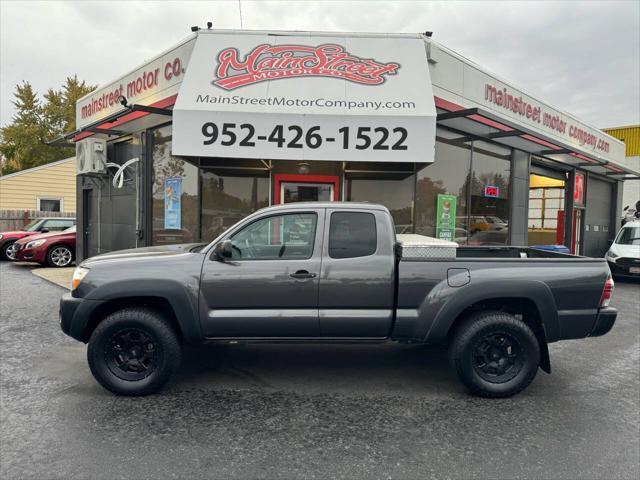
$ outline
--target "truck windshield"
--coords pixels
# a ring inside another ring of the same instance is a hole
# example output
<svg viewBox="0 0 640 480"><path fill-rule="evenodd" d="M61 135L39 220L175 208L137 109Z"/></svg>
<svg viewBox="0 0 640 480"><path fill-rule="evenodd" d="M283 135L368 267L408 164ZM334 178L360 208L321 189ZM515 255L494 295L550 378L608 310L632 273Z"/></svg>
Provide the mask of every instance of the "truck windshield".
<svg viewBox="0 0 640 480"><path fill-rule="evenodd" d="M640 224L629 227L622 228L619 233L615 241L616 244L625 245L640 245Z"/></svg>

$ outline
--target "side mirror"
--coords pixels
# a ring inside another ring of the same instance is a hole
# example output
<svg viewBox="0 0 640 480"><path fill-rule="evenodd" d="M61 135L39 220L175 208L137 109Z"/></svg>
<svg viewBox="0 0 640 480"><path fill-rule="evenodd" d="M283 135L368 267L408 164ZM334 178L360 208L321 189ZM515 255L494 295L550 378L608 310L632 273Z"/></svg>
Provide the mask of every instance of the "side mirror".
<svg viewBox="0 0 640 480"><path fill-rule="evenodd" d="M215 245L214 250L214 254L218 260L224 261L226 259L232 257L232 244L230 240L225 240Z"/></svg>
<svg viewBox="0 0 640 480"><path fill-rule="evenodd" d="M40 233L48 233L49 231L49 229L47 228L42 228L40 231Z"/></svg>
<svg viewBox="0 0 640 480"><path fill-rule="evenodd" d="M607 247L609 247L610 248L613 244L613 239L609 239L608 241L607 239Z"/></svg>

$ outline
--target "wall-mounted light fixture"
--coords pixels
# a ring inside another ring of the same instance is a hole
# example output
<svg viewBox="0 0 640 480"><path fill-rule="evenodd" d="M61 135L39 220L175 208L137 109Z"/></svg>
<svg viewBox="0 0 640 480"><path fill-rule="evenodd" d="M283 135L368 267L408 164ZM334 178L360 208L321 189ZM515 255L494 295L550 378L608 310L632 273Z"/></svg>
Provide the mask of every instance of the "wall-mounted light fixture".
<svg viewBox="0 0 640 480"><path fill-rule="evenodd" d="M298 173L304 175L309 174L310 170L310 164L306 162L302 162L298 163Z"/></svg>

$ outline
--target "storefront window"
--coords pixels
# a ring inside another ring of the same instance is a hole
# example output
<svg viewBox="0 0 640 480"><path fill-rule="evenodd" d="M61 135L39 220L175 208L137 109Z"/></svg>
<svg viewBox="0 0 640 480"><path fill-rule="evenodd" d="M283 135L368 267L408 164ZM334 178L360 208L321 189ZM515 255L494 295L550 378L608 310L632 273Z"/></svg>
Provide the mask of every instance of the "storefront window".
<svg viewBox="0 0 640 480"><path fill-rule="evenodd" d="M457 142L438 136L436 139L435 162L426 166L417 173L415 214L416 228L416 233L432 237L445 236L437 229L438 195L449 195L455 197L455 205L448 199L448 209L456 208L452 219L454 229L452 239L461 244L465 244L468 236L467 217L467 182L470 165L471 153L471 147L461 142Z"/></svg>
<svg viewBox="0 0 640 480"><path fill-rule="evenodd" d="M510 150L477 140L473 145L472 170L470 180L471 187L468 230L470 234L468 244L473 245L503 245L509 243L509 193L510 171Z"/></svg>
<svg viewBox="0 0 640 480"><path fill-rule="evenodd" d="M198 189L198 166L189 163L188 159L171 155L171 125L156 129L152 133L152 222L152 243L156 245L182 243L187 243L199 240Z"/></svg>
<svg viewBox="0 0 640 480"><path fill-rule="evenodd" d="M563 222L565 187L564 180L535 174L531 174L529 186L528 233L528 245L554 245L563 243Z"/></svg>
<svg viewBox="0 0 640 480"><path fill-rule="evenodd" d="M228 228L257 209L269 206L269 178L265 176L261 177L224 175L216 170L204 169L201 171L202 185L202 240L207 242L212 240Z"/></svg>
<svg viewBox="0 0 640 480"><path fill-rule="evenodd" d="M415 175L411 174L407 175L403 174L404 178L398 179L347 179L347 201L363 201L381 204L388 208L393 218L396 229L396 233L413 233L413 211L412 207L413 203L415 184Z"/></svg>

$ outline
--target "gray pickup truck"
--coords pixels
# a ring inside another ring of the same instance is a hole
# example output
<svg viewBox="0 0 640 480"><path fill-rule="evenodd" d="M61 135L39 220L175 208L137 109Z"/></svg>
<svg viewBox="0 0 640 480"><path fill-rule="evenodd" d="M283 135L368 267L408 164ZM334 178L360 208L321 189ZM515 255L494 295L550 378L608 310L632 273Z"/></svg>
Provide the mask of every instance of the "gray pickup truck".
<svg viewBox="0 0 640 480"><path fill-rule="evenodd" d="M613 327L617 312L608 306L614 285L606 261L520 247L464 247L419 236L396 236L391 213L384 207L371 203L292 203L260 210L239 222L208 245L185 245L144 248L99 255L81 263L74 273L72 291L62 298L60 308L61 330L88 345L88 362L95 379L108 390L121 395L143 395L156 392L166 385L179 366L183 344L215 342L288 342L365 343L390 341L449 346L452 366L468 390L485 397L505 397L518 393L532 381L539 368L550 373L548 342L604 335Z"/></svg>

